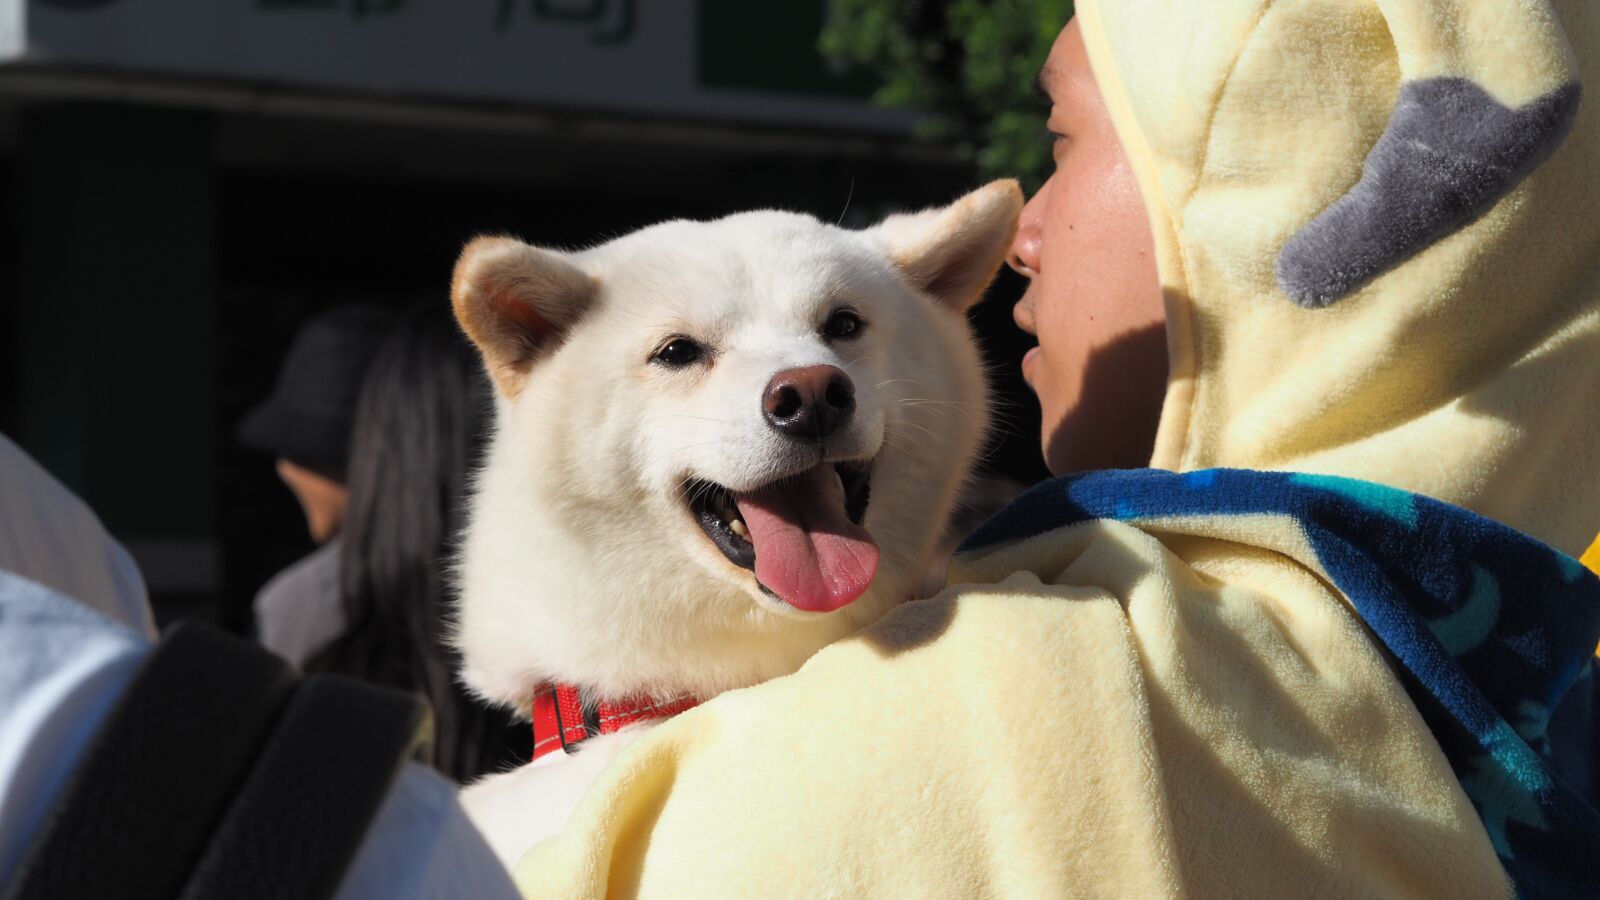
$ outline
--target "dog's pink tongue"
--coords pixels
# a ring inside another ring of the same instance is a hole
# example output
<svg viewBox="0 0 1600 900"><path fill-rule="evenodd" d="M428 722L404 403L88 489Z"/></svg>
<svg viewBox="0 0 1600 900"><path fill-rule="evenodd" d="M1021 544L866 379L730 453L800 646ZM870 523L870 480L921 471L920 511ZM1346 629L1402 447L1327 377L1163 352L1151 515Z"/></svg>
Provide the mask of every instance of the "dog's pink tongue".
<svg viewBox="0 0 1600 900"><path fill-rule="evenodd" d="M819 612L833 611L852 602L865 592L876 572L880 552L868 531L847 518L842 482L832 466L825 463L798 477L736 498L737 507L748 528L756 553L756 576L760 582L796 609Z"/></svg>

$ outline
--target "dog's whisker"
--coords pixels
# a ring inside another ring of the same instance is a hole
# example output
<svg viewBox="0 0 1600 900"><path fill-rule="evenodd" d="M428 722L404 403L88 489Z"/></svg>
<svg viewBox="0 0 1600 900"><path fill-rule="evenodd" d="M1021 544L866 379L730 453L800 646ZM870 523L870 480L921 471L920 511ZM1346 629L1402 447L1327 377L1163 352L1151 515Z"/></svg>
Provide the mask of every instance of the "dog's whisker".
<svg viewBox="0 0 1600 900"><path fill-rule="evenodd" d="M724 442L718 440L709 441L686 445L675 448L670 452L677 454L709 446L715 446Z"/></svg>
<svg viewBox="0 0 1600 900"><path fill-rule="evenodd" d="M976 422L977 418L971 412L968 404L952 401L921 400L901 399L901 404L915 408L926 408L942 414L951 408L960 413L970 421Z"/></svg>
<svg viewBox="0 0 1600 900"><path fill-rule="evenodd" d="M853 198L853 193L856 179L852 176L849 186L844 206L835 224L835 228L841 226L850 206L851 201Z"/></svg>
<svg viewBox="0 0 1600 900"><path fill-rule="evenodd" d="M888 447L898 452L909 453L915 452L911 448L886 438L883 441L884 446Z"/></svg>
<svg viewBox="0 0 1600 900"><path fill-rule="evenodd" d="M907 397L900 400L903 402L914 402L939 405L959 407L970 407L976 405L968 402L933 398Z"/></svg>
<svg viewBox="0 0 1600 900"><path fill-rule="evenodd" d="M731 425L738 424L730 420L714 417L696 415L684 413L670 413L666 414L651 414L650 418L654 420L665 419L692 419L701 420L726 425Z"/></svg>
<svg viewBox="0 0 1600 900"><path fill-rule="evenodd" d="M690 498L691 504L699 504L713 490L713 486L705 482L700 482Z"/></svg>
<svg viewBox="0 0 1600 900"><path fill-rule="evenodd" d="M687 453L691 450L698 450L702 447L717 447L718 444L722 444L722 440L702 440L696 444L686 444L681 447L675 447L669 452L675 455L678 453Z"/></svg>

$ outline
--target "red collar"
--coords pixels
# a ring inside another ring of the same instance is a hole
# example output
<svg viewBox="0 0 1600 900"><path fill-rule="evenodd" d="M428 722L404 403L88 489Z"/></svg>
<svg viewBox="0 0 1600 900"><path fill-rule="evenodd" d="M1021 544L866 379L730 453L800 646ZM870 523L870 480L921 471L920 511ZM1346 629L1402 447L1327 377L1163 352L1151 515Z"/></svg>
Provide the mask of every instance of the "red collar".
<svg viewBox="0 0 1600 900"><path fill-rule="evenodd" d="M590 737L616 732L629 725L653 719L665 719L698 705L699 701L690 696L668 701L657 701L647 696L629 697L616 702L593 702L582 697L576 686L559 684L542 688L534 699L532 709L533 742L532 759L560 750L568 750Z"/></svg>

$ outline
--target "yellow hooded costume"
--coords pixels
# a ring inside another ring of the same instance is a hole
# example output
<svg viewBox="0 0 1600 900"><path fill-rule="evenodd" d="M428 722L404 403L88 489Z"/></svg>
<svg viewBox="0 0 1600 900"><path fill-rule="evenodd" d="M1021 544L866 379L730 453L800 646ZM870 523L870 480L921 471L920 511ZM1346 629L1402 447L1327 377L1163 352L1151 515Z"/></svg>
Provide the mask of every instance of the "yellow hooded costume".
<svg viewBox="0 0 1600 900"><path fill-rule="evenodd" d="M1600 416L1590 412L1600 379L1600 105L1580 103L1580 86L1600 62L1600 8L1590 0L1085 0L1076 4L1090 59L1149 206L1167 304L1171 379L1152 466L1172 472L1105 473L1044 484L981 529L952 568L950 587L819 653L798 674L717 698L660 726L614 761L559 836L530 850L515 872L527 896L1481 896L1564 893L1600 883L1600 817L1595 816L1593 651L1600 632L1600 582L1576 564L1600 521Z"/></svg>

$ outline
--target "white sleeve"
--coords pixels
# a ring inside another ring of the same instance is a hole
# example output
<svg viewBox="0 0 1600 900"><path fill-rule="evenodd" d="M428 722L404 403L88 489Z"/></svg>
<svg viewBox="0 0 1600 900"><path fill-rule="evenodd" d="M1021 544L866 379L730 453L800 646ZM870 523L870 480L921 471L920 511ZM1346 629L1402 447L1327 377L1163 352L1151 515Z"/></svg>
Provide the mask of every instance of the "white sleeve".
<svg viewBox="0 0 1600 900"><path fill-rule="evenodd" d="M91 738L125 690L152 647L147 637L38 583L0 569L0 885L8 881Z"/></svg>
<svg viewBox="0 0 1600 900"><path fill-rule="evenodd" d="M463 811L457 799L456 787L428 768L409 762L388 794L343 880L336 900L443 900L461 897L514 900L520 896L508 873Z"/></svg>
<svg viewBox="0 0 1600 900"><path fill-rule="evenodd" d="M153 639L155 630L144 582L128 552L108 534L90 508L5 436L0 434L0 567L63 594Z"/></svg>

